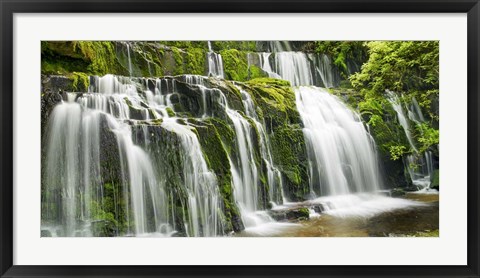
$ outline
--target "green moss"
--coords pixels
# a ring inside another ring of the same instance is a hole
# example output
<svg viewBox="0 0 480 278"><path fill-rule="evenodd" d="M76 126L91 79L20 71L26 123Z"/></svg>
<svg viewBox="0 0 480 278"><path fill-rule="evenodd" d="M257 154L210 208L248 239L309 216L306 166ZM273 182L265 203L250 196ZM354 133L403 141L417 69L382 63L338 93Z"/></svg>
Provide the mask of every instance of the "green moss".
<svg viewBox="0 0 480 278"><path fill-rule="evenodd" d="M430 188L439 190L439 171L438 169L433 171L433 175Z"/></svg>
<svg viewBox="0 0 480 278"><path fill-rule="evenodd" d="M222 56L223 61L225 78L231 80L240 81L244 81L248 80L249 76L248 64L247 57L247 53L239 51L235 49L225 49L220 52Z"/></svg>
<svg viewBox="0 0 480 278"><path fill-rule="evenodd" d="M173 58L175 62L174 76L175 75L180 75L184 73L183 52L178 48L174 47L172 47L171 50L173 54Z"/></svg>
<svg viewBox="0 0 480 278"><path fill-rule="evenodd" d="M220 137L227 154L230 154L233 140L235 139L235 134L233 129L223 120L222 119L213 117L215 118L208 118L207 122L215 126L216 129Z"/></svg>
<svg viewBox="0 0 480 278"><path fill-rule="evenodd" d="M300 123L300 117L296 108L295 97L295 93L290 86L288 81L269 78L257 78L244 83L245 88L251 95L256 105L258 105L261 109L268 129L275 128L276 126L280 126L286 123Z"/></svg>
<svg viewBox="0 0 480 278"><path fill-rule="evenodd" d="M205 50L198 48L189 48L187 52L186 53L185 59L186 67L186 72L184 73L190 74L201 75L205 75L206 61L206 55L207 55Z"/></svg>
<svg viewBox="0 0 480 278"><path fill-rule="evenodd" d="M47 74L66 74L76 72L83 72L92 75L103 75L108 73L119 74L125 74L126 70L121 66L117 59L114 42L98 41L46 41L41 43L42 57L42 73Z"/></svg>
<svg viewBox="0 0 480 278"><path fill-rule="evenodd" d="M429 231L425 231L417 232L410 236L417 237L439 237L439 230L437 229L435 230Z"/></svg>
<svg viewBox="0 0 480 278"><path fill-rule="evenodd" d="M290 126L286 125L276 129L270 138L271 140L272 154L275 165L277 165L285 178L284 181L286 190L292 200L302 200L309 190L307 165L306 148L302 130L297 126Z"/></svg>
<svg viewBox="0 0 480 278"><path fill-rule="evenodd" d="M169 117L174 117L176 115L172 108L170 107L166 107L166 110Z"/></svg>
<svg viewBox="0 0 480 278"><path fill-rule="evenodd" d="M213 51L219 52L223 50L227 50L232 49L236 50L245 51L255 52L256 50L256 41L212 41L211 43Z"/></svg>
<svg viewBox="0 0 480 278"><path fill-rule="evenodd" d="M233 136L233 131L229 130L228 125L219 119L210 119L205 122L200 122L196 120L188 120L197 126L196 129L203 152L210 169L214 171L216 175L219 188L223 199L224 207L224 211L223 211L225 223L224 224L227 232L233 230L232 219L234 217L239 217L239 212L233 196L232 180L230 168L228 161L227 151L220 135L219 130L223 133L227 133L222 136ZM220 129L216 129L218 125Z"/></svg>
<svg viewBox="0 0 480 278"><path fill-rule="evenodd" d="M120 65L117 60L114 42L108 41L75 41L72 43L73 47L73 51L77 52L79 51L83 54L84 60L91 62L88 68L87 68L89 72L91 72L95 74L102 75L109 73L117 73L123 71Z"/></svg>
<svg viewBox="0 0 480 278"><path fill-rule="evenodd" d="M89 77L87 74L79 72L73 72L72 74L68 75L69 79L70 79L73 81L72 86L75 92L84 92L88 91L89 83Z"/></svg>
<svg viewBox="0 0 480 278"><path fill-rule="evenodd" d="M258 78L268 77L268 76L263 70L256 66L252 65L250 65L249 70L249 79L253 79Z"/></svg>
<svg viewBox="0 0 480 278"><path fill-rule="evenodd" d="M289 87L291 86L289 81L284 80L280 79L268 78L257 78L247 82L247 84L254 85L274 86L284 86Z"/></svg>
<svg viewBox="0 0 480 278"><path fill-rule="evenodd" d="M170 47L174 47L184 49L189 48L193 48L208 49L208 46L207 41L159 41L158 43L162 44L162 45Z"/></svg>

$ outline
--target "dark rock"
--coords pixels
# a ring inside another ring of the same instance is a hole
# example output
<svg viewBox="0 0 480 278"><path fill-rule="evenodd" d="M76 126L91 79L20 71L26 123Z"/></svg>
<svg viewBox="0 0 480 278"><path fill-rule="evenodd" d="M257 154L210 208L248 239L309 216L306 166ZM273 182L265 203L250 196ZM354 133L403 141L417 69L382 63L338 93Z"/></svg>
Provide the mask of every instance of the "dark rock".
<svg viewBox="0 0 480 278"><path fill-rule="evenodd" d="M91 223L92 231L93 235L101 237L113 237L117 236L117 232L116 225L110 221L106 220L100 220L96 221L92 221Z"/></svg>
<svg viewBox="0 0 480 278"><path fill-rule="evenodd" d="M306 208L297 208L299 209L295 209L287 211L286 215L288 220L304 220L309 219L309 210Z"/></svg>
<svg viewBox="0 0 480 278"><path fill-rule="evenodd" d="M48 230L41 230L41 237L52 237L52 235L50 231Z"/></svg>
<svg viewBox="0 0 480 278"><path fill-rule="evenodd" d="M276 221L286 221L287 219L286 211L269 210L268 212L271 217Z"/></svg>
<svg viewBox="0 0 480 278"><path fill-rule="evenodd" d="M73 91L73 80L68 78L68 77L60 75L48 75L50 76L43 75L42 78L42 91L44 92L49 91L53 92L66 91Z"/></svg>
<svg viewBox="0 0 480 278"><path fill-rule="evenodd" d="M101 175L103 179L104 183L121 184L123 183L121 170L122 168L120 156L117 139L116 135L112 132L107 122L106 115L102 115L100 123L100 165ZM129 175L126 172L125 175Z"/></svg>
<svg viewBox="0 0 480 278"><path fill-rule="evenodd" d="M278 221L298 221L310 219L309 218L310 213L308 208L304 207L295 207L297 208L292 208L284 210L272 210L268 211L270 216L275 220Z"/></svg>
<svg viewBox="0 0 480 278"><path fill-rule="evenodd" d="M395 188L391 190L391 197L397 197L404 196L406 194L404 189L400 188Z"/></svg>
<svg viewBox="0 0 480 278"><path fill-rule="evenodd" d="M241 215L233 215L231 220L233 229L234 232L238 232L244 230L245 228L240 216Z"/></svg>
<svg viewBox="0 0 480 278"><path fill-rule="evenodd" d="M322 213L328 209L324 206L326 205L320 204L319 204L317 205L312 206L312 209L317 213Z"/></svg>

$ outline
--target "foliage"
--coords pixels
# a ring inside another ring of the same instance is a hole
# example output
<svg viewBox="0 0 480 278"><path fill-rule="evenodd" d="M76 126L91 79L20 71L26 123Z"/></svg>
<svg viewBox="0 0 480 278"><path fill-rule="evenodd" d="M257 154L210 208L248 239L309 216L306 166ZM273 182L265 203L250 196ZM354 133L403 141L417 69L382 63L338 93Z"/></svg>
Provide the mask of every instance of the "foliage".
<svg viewBox="0 0 480 278"><path fill-rule="evenodd" d="M382 92L388 89L394 91L427 90L438 89L439 67L439 46L438 41L414 42L416 41L372 41L364 44L368 47L369 59L362 67L361 72L355 74L350 77L353 86L357 88L367 87L377 92Z"/></svg>
<svg viewBox="0 0 480 278"><path fill-rule="evenodd" d="M397 146L391 145L389 148L391 159L394 160L400 159L402 157L406 150L406 146L402 145Z"/></svg>
<svg viewBox="0 0 480 278"><path fill-rule="evenodd" d="M96 74L103 75L109 73L116 72L116 69L119 65L117 61L116 56L115 46L113 42L107 41L74 41L72 44L74 53L80 51L85 59L91 63L87 69L88 71Z"/></svg>
<svg viewBox="0 0 480 278"><path fill-rule="evenodd" d="M213 51L220 52L223 50L234 49L241 51L248 51L252 52L256 51L256 42L254 41L213 41L211 43Z"/></svg>
<svg viewBox="0 0 480 278"><path fill-rule="evenodd" d="M206 51L199 48L189 48L185 56L185 67L186 73L190 74L203 75L205 74L206 62Z"/></svg>
<svg viewBox="0 0 480 278"><path fill-rule="evenodd" d="M191 48L193 48L208 49L207 42L208 41L159 41L158 43L162 45L172 47L184 49Z"/></svg>
<svg viewBox="0 0 480 278"><path fill-rule="evenodd" d="M341 74L346 78L349 73L347 63L347 59L355 60L362 63L366 56L366 47L362 41L315 41L315 52L318 53L330 55L333 59L333 64L340 70Z"/></svg>
<svg viewBox="0 0 480 278"><path fill-rule="evenodd" d="M420 123L415 126L415 127L419 135L416 139L421 145L419 151L422 153L429 149L431 147L439 144L439 130L435 129L431 127L426 123Z"/></svg>
<svg viewBox="0 0 480 278"><path fill-rule="evenodd" d="M419 124L411 123L416 129L412 131L415 135L416 140L421 146L418 151L422 152L438 143L438 129L434 127L438 125L438 109L435 108L434 103L438 102L439 54L439 45L437 41L373 41L362 44L368 49L368 59L363 65L360 72L353 74L349 78L353 87L361 92L363 98L358 105L363 117L372 129L372 133L382 152L389 155L392 160L396 160L412 151L405 139L405 135L396 118L396 113L391 107L385 94L386 90L401 92L400 98L403 104L409 104L416 99L424 115L428 115L427 122ZM324 51L329 51L333 46L326 44L322 46Z"/></svg>

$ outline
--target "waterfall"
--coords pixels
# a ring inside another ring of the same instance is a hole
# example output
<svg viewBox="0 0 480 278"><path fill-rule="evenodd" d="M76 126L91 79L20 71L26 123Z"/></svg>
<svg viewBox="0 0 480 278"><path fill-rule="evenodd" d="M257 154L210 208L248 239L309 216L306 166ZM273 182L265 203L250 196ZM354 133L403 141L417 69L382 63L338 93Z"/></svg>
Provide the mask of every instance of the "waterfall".
<svg viewBox="0 0 480 278"><path fill-rule="evenodd" d="M209 40L208 42L208 51L207 55L208 65L208 76L211 76L219 78L224 78L223 66L223 62L222 57L221 55L214 52L211 46L211 42Z"/></svg>
<svg viewBox="0 0 480 278"><path fill-rule="evenodd" d="M407 112L406 114L401 101L397 94L386 89L386 94L390 103L397 115L397 119L403 129L409 144L414 153L407 155L404 159L405 166L412 182L418 189L428 189L430 186L433 173L433 160L431 151L427 151L423 153L419 152L413 140L411 133L411 129L409 121L413 122L415 124L420 124L426 121L415 98L412 98L412 102L410 107L407 107Z"/></svg>
<svg viewBox="0 0 480 278"><path fill-rule="evenodd" d="M284 203L284 197L282 179L280 171L274 166L269 139L266 133L263 121L261 122L255 110L255 107L252 99L249 93L244 90L240 87L236 86L239 90L241 94L243 104L245 108L245 114L252 119L253 122L259 133L260 145L260 151L262 159L266 166L267 174L267 180L269 187L269 196L271 201L274 205Z"/></svg>
<svg viewBox="0 0 480 278"><path fill-rule="evenodd" d="M313 74L315 84L323 84L323 87L329 88L334 87L339 83L339 76L337 71L332 67L332 63L330 57L324 54L313 54L311 53L307 55L312 62L313 60L313 68L316 70Z"/></svg>
<svg viewBox="0 0 480 278"><path fill-rule="evenodd" d="M203 155L200 144L196 135L189 126L178 124L175 119L166 119L161 126L180 135L182 145L184 153L183 171L185 186L188 193L188 210L190 211L187 230L189 236L193 236L197 237L202 236L215 236L222 233L219 212L221 203L215 174L209 170Z"/></svg>
<svg viewBox="0 0 480 278"><path fill-rule="evenodd" d="M394 92L386 90L386 94L387 92L388 99L396 113L397 113L397 118L405 133L407 139L410 145L415 152L418 152L417 148L416 148L411 135L410 126L400 100L398 96Z"/></svg>
<svg viewBox="0 0 480 278"><path fill-rule="evenodd" d="M198 88L202 95L201 109L203 113L202 117L204 118L213 116L213 111L209 111L211 105L207 104L210 100L217 102L231 123L235 136L235 145L236 149L233 154L227 154L232 176L232 183L234 191L234 196L240 210L242 221L247 229L261 226L267 224L274 223L274 220L265 212L261 206L262 201L259 198L260 175L263 170L258 168L255 162L256 150L259 148L261 159L265 164L267 181L269 189L268 197L274 204L282 203L284 198L280 171L274 166L271 154L269 141L265 129L264 124L258 117L250 94L238 86L235 86L241 93L245 116L239 111L230 108L226 97L222 91L216 88L208 88L205 77L190 75L184 76L185 82ZM258 146L253 142L256 135L255 129L259 132Z"/></svg>
<svg viewBox="0 0 480 278"><path fill-rule="evenodd" d="M90 113L83 119L81 107L78 103L62 103L53 110L49 124L48 146L46 152L46 162L44 177L44 183L48 183L48 189L44 199L43 218L56 221L53 226L62 225L64 229L60 234L66 236L87 236L91 235L89 224L84 221L89 219L90 199L101 200L101 188L97 188L95 181L91 181L90 177L95 178L99 175L95 171L99 166L99 158L96 148L91 148L92 144L98 140L98 132L96 128L98 114ZM91 141L84 143L84 138ZM62 169L62 175L57 174Z"/></svg>
<svg viewBox="0 0 480 278"><path fill-rule="evenodd" d="M289 81L292 86L311 85L328 88L336 86L339 82L339 75L338 70L334 69L333 65L329 57L324 54L314 54L312 53L306 54L302 52L283 51L271 53L266 52L260 53L248 53L248 59L249 65L254 65L260 68L271 78L283 79ZM273 60L269 58L273 56Z"/></svg>
<svg viewBox="0 0 480 278"><path fill-rule="evenodd" d="M126 43L127 49L128 61L129 71L129 75L132 76L132 66L130 52L130 44L128 42Z"/></svg>
<svg viewBox="0 0 480 278"><path fill-rule="evenodd" d="M305 53L299 52L276 52L275 58L276 70L281 77L286 80L290 81L292 86L307 85L313 85L313 78L309 62Z"/></svg>
<svg viewBox="0 0 480 278"><path fill-rule="evenodd" d="M374 140L366 130L358 115L348 108L335 97L323 89L315 87L300 87L295 90L297 107L305 127L303 130L306 143L309 162L310 181L311 191L318 195L343 195L358 192L374 192L379 190L381 186Z"/></svg>
<svg viewBox="0 0 480 278"><path fill-rule="evenodd" d="M44 181L46 193L44 215L50 222L44 225L60 230L57 234L68 236L93 236L95 232L92 227L96 220L90 212L106 209L102 203L104 187L104 183L102 179L100 157L105 152L102 148L105 132L110 132L115 139L121 175L122 184L124 200L115 199L114 203L124 202L127 229L124 235L147 236L171 236L178 230L185 231L187 236L214 236L223 234L220 212L222 204L214 173L209 170L196 134L188 125L178 123L176 117L169 117L165 111L168 104L168 96L175 93L174 81L156 79L155 92L147 91L140 93L136 90L143 86L134 79L109 75L102 77L94 77L88 93L78 94L69 94L69 101L57 105L53 111L49 123ZM181 212L172 205L173 194L167 186L168 180L165 174L172 171L167 167L179 167L166 165L164 152L170 148L179 151L182 170L178 174L183 173L178 179L183 181L183 189L186 193L186 202ZM162 149L150 141L154 132L162 128L175 135L181 144ZM184 228L176 226L178 215L183 215ZM148 121L163 118L160 126L149 125Z"/></svg>

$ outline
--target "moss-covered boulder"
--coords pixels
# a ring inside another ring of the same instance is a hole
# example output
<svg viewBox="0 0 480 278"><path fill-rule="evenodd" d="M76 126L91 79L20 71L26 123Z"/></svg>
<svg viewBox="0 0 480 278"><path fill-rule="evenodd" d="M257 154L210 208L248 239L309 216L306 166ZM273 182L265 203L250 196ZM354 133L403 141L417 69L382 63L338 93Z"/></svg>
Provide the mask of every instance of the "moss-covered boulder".
<svg viewBox="0 0 480 278"><path fill-rule="evenodd" d="M188 121L195 124L201 146L209 167L213 170L216 175L218 184L223 200L224 209L223 213L224 217L224 228L225 232L235 231L239 231L244 229L239 210L235 202L233 190L231 170L228 161L228 156L227 149L231 147L230 142L234 135L233 131L228 125L228 124L218 119L212 118L202 122L193 119Z"/></svg>

